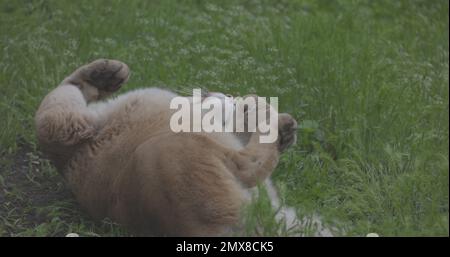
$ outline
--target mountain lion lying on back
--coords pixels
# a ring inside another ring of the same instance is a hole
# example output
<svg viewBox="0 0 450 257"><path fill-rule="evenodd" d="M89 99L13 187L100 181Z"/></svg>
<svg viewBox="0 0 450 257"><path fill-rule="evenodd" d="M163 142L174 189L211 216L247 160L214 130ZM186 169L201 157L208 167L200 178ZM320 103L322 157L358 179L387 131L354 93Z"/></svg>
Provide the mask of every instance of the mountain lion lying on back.
<svg viewBox="0 0 450 257"><path fill-rule="evenodd" d="M169 108L170 100L178 95L170 91L156 88L135 90L108 101L100 101L119 89L128 80L129 70L126 64L113 60L97 60L76 70L44 98L35 116L38 141L41 148L64 177L82 207L96 220L108 217L140 235L195 236L228 235L239 226L242 208L248 199L248 190L268 178L277 165L280 153L295 142L297 123L289 114L278 114L278 140L273 143L259 143L259 132L243 133L173 133L169 126L170 117L176 111ZM214 94L226 98L222 93Z"/></svg>

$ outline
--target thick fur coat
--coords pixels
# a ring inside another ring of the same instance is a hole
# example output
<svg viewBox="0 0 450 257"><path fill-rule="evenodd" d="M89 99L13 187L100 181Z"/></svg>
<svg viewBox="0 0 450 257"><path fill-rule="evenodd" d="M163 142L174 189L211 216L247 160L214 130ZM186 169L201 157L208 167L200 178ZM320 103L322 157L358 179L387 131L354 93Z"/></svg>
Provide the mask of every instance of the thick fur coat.
<svg viewBox="0 0 450 257"><path fill-rule="evenodd" d="M279 136L276 142L262 145L258 140L259 132L249 133L244 136L233 133L173 133L169 127L169 120L174 111L169 108L169 102L178 95L166 90L154 88L136 90L105 101L101 101L120 88L128 79L129 67L120 61L102 59L80 67L45 97L36 113L35 120L38 140L41 148L62 174L82 207L93 217L97 219L108 217L140 235L190 236L230 235L235 228L239 227L242 208L248 199L248 190L266 179L276 167L280 153L296 140L296 122L289 114L279 114Z"/></svg>

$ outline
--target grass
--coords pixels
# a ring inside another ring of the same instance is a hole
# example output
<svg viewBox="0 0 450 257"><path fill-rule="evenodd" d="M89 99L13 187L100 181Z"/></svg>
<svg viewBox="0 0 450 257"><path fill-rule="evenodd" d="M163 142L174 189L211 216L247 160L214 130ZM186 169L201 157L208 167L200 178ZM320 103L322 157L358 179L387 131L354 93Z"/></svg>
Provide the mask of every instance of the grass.
<svg viewBox="0 0 450 257"><path fill-rule="evenodd" d="M33 120L34 113L43 97L75 68L94 59L102 57L118 59L128 63L133 73L128 85L120 93L144 86L163 86L175 89L187 89L198 87L235 94L257 93L262 96L278 96L281 111L292 113L300 122L299 143L284 155L274 175L275 181L286 204L295 207L302 218L318 213L327 224L338 229L339 235L362 236L372 231L384 236L449 236L449 33L449 9L447 0L375 1L312 1L307 0L259 1L138 1L102 0L90 1L24 0L12 1L0 0L0 236L58 236L72 231L87 236L119 236L127 234L108 220L95 224L79 208L52 166L40 156L34 133ZM264 236L278 234L266 197L260 197L249 210L249 235L259 226L265 228Z"/></svg>

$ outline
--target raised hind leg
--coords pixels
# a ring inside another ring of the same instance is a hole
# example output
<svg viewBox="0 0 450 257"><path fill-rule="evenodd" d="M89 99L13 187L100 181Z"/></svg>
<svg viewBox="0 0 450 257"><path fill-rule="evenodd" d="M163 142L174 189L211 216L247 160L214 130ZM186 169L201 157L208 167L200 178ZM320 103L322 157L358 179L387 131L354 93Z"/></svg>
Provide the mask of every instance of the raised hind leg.
<svg viewBox="0 0 450 257"><path fill-rule="evenodd" d="M129 70L126 64L119 61L101 59L80 67L69 76L64 79L61 84L49 93L41 103L39 108L35 116L35 122L38 140L45 153L50 154L51 159L66 158L67 153L75 146L91 138L95 135L98 128L96 126L96 117L87 107L88 102L99 100L115 91L119 89L121 85L127 81L129 74Z"/></svg>

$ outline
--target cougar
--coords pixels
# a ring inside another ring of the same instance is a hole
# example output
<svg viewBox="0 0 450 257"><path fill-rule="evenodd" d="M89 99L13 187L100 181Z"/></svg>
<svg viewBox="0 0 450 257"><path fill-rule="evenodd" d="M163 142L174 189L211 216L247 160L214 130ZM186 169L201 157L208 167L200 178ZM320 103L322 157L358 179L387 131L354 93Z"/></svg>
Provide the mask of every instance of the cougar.
<svg viewBox="0 0 450 257"><path fill-rule="evenodd" d="M38 142L41 149L62 175L82 208L95 219L100 220L106 217L122 225L136 235L177 236L213 236L230 235L240 226L243 206L249 201L248 191L271 175L278 163L280 154L296 141L297 122L290 114L278 113L278 139L272 143L259 143L260 132L224 133L174 133L168 123L175 110L169 108L170 100L179 95L169 90L158 88L149 88L134 90L107 100L108 96L120 89L129 78L130 70L125 63L115 60L100 59L79 68L66 78L44 98L35 115L35 122ZM207 93L226 99L227 95L220 93Z"/></svg>

